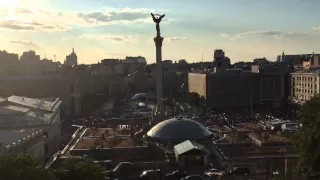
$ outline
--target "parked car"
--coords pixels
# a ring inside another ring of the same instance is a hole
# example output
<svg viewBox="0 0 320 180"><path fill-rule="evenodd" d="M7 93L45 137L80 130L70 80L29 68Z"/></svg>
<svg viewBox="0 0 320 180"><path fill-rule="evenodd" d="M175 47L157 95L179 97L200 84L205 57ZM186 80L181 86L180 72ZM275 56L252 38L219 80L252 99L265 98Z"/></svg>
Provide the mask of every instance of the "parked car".
<svg viewBox="0 0 320 180"><path fill-rule="evenodd" d="M240 176L242 175L246 175L244 176L250 175L250 168L244 167L236 167L238 166L234 167L229 171L230 174L235 176L240 175Z"/></svg>
<svg viewBox="0 0 320 180"><path fill-rule="evenodd" d="M282 124L281 129L283 134L284 133L289 132L289 133L293 133L297 132L301 129L302 125L298 123L284 123L286 124Z"/></svg>
<svg viewBox="0 0 320 180"><path fill-rule="evenodd" d="M219 170L215 168L212 168L204 172L205 175L209 177L216 177L223 176L225 173L226 172L220 171Z"/></svg>
<svg viewBox="0 0 320 180"><path fill-rule="evenodd" d="M159 175L160 169L155 169L157 170L147 170L143 171L141 175L140 174L140 179L144 180L148 180L151 179L149 180L153 179L151 180L156 179L154 180L159 179Z"/></svg>
<svg viewBox="0 0 320 180"><path fill-rule="evenodd" d="M186 177L181 179L182 180L203 180L203 179L201 175L190 175Z"/></svg>
<svg viewBox="0 0 320 180"><path fill-rule="evenodd" d="M187 173L183 171L175 170L177 171L174 171L165 175L166 179L169 180L175 180L183 178L187 176Z"/></svg>

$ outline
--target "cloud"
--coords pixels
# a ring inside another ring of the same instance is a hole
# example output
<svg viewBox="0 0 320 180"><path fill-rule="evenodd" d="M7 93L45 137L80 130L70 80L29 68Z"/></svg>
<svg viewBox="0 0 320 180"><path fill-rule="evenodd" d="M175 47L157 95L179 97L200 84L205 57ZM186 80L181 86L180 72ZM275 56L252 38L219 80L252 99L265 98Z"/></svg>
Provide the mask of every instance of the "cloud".
<svg viewBox="0 0 320 180"><path fill-rule="evenodd" d="M84 20L89 24L98 25L104 24L119 23L130 23L140 21L146 21L147 19L151 19L150 14L151 10L152 12L154 10L146 9L137 9L125 8L123 9L108 9L104 11L84 12L82 12L78 13L78 17Z"/></svg>
<svg viewBox="0 0 320 180"><path fill-rule="evenodd" d="M154 12L154 9L135 8L137 9L127 8L120 9L116 8L109 8L99 11L52 11L40 9L30 9L19 7L14 9L13 13L9 13L8 9L7 11L1 10L0 13L0 28L11 30L30 31L64 31L72 29L72 26L80 26L85 27L100 26L112 24L128 24L137 22L148 23L153 23L149 12ZM174 21L173 19L164 19L164 22L169 22Z"/></svg>
<svg viewBox="0 0 320 180"><path fill-rule="evenodd" d="M34 47L39 46L37 44L31 41L25 41L20 40L16 41L10 41L10 43L24 45L22 46Z"/></svg>
<svg viewBox="0 0 320 180"><path fill-rule="evenodd" d="M14 14L34 14L35 12L29 9L24 8L20 7L16 7L13 11Z"/></svg>
<svg viewBox="0 0 320 180"><path fill-rule="evenodd" d="M72 28L64 25L55 24L51 24L47 23L45 24L35 21L28 21L30 22L23 20L1 20L0 23L0 28L9 30L22 31L45 31L49 32L56 31L65 31L70 29Z"/></svg>
<svg viewBox="0 0 320 180"><path fill-rule="evenodd" d="M63 41L67 41L69 39L67 38L62 38Z"/></svg>
<svg viewBox="0 0 320 180"><path fill-rule="evenodd" d="M308 34L292 32L278 31L250 31L248 32L240 33L233 36L230 35L225 33L221 33L220 36L227 39L232 40L236 40L250 38L272 38L276 39L283 38L291 38L303 36L307 35Z"/></svg>
<svg viewBox="0 0 320 180"><path fill-rule="evenodd" d="M320 26L316 27L311 28L314 30L312 31L320 31Z"/></svg>
<svg viewBox="0 0 320 180"><path fill-rule="evenodd" d="M84 34L78 37L80 38L84 38L98 40L108 40L117 43L132 43L137 42L138 38L137 39L137 35L133 36L125 35L104 35L88 34Z"/></svg>
<svg viewBox="0 0 320 180"><path fill-rule="evenodd" d="M221 33L220 36L224 38L229 39L230 37L230 35L225 33Z"/></svg>
<svg viewBox="0 0 320 180"><path fill-rule="evenodd" d="M188 40L188 38L184 37L168 37L164 39L170 42L175 41Z"/></svg>

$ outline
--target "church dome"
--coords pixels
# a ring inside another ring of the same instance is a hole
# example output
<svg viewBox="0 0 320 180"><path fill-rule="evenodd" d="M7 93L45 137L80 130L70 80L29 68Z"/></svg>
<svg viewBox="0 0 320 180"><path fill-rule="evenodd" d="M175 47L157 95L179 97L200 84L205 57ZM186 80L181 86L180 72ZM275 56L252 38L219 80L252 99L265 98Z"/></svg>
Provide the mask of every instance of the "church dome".
<svg viewBox="0 0 320 180"><path fill-rule="evenodd" d="M205 127L199 123L195 121L183 118L171 118L173 119L166 120L155 125L152 129L147 132L147 137L157 140L174 140L178 141L191 140L202 140L211 139L213 136L211 132Z"/></svg>

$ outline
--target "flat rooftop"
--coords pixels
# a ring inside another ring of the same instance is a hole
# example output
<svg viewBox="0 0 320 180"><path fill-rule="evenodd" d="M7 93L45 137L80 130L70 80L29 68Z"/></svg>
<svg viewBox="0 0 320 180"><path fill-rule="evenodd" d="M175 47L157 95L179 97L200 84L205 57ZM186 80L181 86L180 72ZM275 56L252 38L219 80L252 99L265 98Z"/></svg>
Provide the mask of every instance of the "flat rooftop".
<svg viewBox="0 0 320 180"><path fill-rule="evenodd" d="M3 130L3 128L12 127L24 127L28 126L30 127L39 125L39 126L48 124L52 124L55 116L53 116L60 106L61 102L59 98L49 101L42 99L29 98L20 96L11 96L6 99L2 98L0 100L0 114L3 118L0 119L0 126Z"/></svg>
<svg viewBox="0 0 320 180"><path fill-rule="evenodd" d="M85 137L84 139L79 141L75 144L74 149L87 149L104 148L108 148L127 147L133 147L134 145L135 144L131 141L130 137L118 137L106 138L102 140L98 138L87 138Z"/></svg>
<svg viewBox="0 0 320 180"><path fill-rule="evenodd" d="M130 133L130 129L128 129L122 128L124 129L116 128L100 128L96 129L87 129L85 133L83 134L83 138L76 143L74 147L74 149L87 149L104 148L108 148L127 147L131 147L135 146L135 143L131 140Z"/></svg>
<svg viewBox="0 0 320 180"><path fill-rule="evenodd" d="M226 157L229 157L231 152L231 158L243 158L248 157L267 156L282 156L282 150L284 156L287 155L295 155L295 153L292 147L253 147L255 146L249 147L243 147L231 146L233 147L220 148Z"/></svg>
<svg viewBox="0 0 320 180"><path fill-rule="evenodd" d="M99 128L95 129L87 129L84 135L84 137L97 136L102 136L104 133L105 137L116 136L124 136L122 135L126 136L130 135L130 129L128 129L122 128L124 129L116 128Z"/></svg>

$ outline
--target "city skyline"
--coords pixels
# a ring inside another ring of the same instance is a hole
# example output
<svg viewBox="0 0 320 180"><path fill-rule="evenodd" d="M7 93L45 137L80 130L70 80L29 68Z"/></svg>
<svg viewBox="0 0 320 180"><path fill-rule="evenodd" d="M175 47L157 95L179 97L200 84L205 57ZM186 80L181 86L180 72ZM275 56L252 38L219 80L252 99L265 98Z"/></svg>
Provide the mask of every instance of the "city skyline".
<svg viewBox="0 0 320 180"><path fill-rule="evenodd" d="M156 33L155 26L150 15L151 12L167 14L161 24L161 31L165 39L163 47L163 59L170 59L174 60L185 59L189 62L201 61L201 55L207 61L212 60L214 49L223 49L233 62L240 61L251 61L255 58L264 57L270 60L276 60L276 56L281 54L283 49L287 54L291 54L319 52L320 48L316 46L320 40L320 23L316 21L320 16L317 12L320 1L282 0L281 2L273 0L264 1L250 0L231 0L227 2L220 0L208 0L196 1L177 0L173 2L166 0L152 2L145 0L111 0L107 1L97 0L89 2L84 0L71 0L67 2L60 0L52 2L45 0L14 0L8 1L0 0L0 36L1 40L0 49L21 55L23 51L35 50L43 59L46 53L47 58L54 59L54 53L58 61L63 62L66 55L71 53L74 46L80 64L86 64L95 63L105 58L123 58L127 56L145 56L148 63L155 63L155 47L152 39Z"/></svg>

